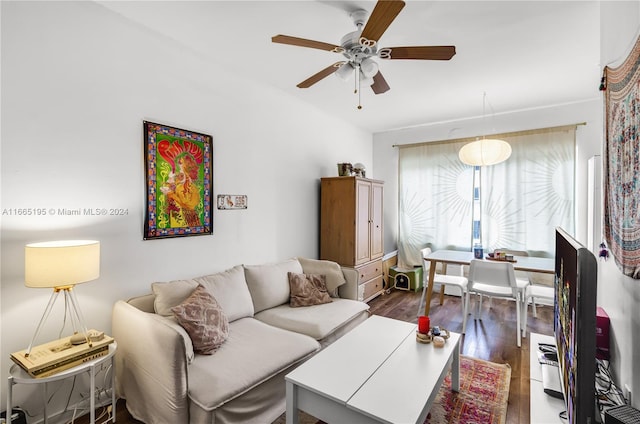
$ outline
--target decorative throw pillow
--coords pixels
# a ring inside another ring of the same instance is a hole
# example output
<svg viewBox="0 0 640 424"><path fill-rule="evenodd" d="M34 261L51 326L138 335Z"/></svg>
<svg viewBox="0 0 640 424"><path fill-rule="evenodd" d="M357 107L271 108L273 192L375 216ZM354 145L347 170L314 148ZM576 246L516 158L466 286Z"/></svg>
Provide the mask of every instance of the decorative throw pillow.
<svg viewBox="0 0 640 424"><path fill-rule="evenodd" d="M310 306L319 304L330 303L332 300L328 293L326 285L326 276L317 274L302 274L289 272L288 276L290 288L290 307Z"/></svg>
<svg viewBox="0 0 640 424"><path fill-rule="evenodd" d="M226 341L229 331L229 324L226 316L216 300L202 285L198 285L192 294L179 305L171 308L178 322L187 332L192 340L194 351L201 354L212 354Z"/></svg>

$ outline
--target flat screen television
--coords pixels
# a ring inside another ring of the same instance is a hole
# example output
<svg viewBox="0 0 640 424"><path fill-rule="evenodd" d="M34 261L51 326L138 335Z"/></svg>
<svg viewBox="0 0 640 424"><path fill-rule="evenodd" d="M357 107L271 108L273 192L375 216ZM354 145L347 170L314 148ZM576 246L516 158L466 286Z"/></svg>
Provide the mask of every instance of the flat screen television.
<svg viewBox="0 0 640 424"><path fill-rule="evenodd" d="M566 407L568 424L589 424L600 422L596 417L597 412L595 389L596 367L596 308L597 286L597 261L594 254L561 228L556 228L555 276L554 330L558 354L559 371Z"/></svg>

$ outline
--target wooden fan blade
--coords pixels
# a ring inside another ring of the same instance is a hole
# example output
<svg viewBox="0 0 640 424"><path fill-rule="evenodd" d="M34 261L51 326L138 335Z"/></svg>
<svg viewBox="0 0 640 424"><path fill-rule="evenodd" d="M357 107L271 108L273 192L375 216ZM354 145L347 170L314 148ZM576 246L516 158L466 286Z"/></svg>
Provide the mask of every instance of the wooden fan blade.
<svg viewBox="0 0 640 424"><path fill-rule="evenodd" d="M429 60L450 60L456 53L455 46L411 46L407 47L398 47L384 48L390 50L389 56L383 55L379 56L383 59L406 59Z"/></svg>
<svg viewBox="0 0 640 424"><path fill-rule="evenodd" d="M384 93L390 89L390 88L380 71L373 77L373 83L371 87L375 94L380 94Z"/></svg>
<svg viewBox="0 0 640 424"><path fill-rule="evenodd" d="M341 65L346 62L337 62L331 65L317 73L313 75L301 83L297 84L297 87L302 88L307 88L318 82L328 76L334 73Z"/></svg>
<svg viewBox="0 0 640 424"><path fill-rule="evenodd" d="M370 40L378 41L383 34L405 5L405 2L400 0L379 0L373 10L360 36Z"/></svg>
<svg viewBox="0 0 640 424"><path fill-rule="evenodd" d="M277 35L272 37L272 42L277 43L292 45L323 50L328 51L334 51L339 52L343 49L341 47L336 45L312 40L295 37L284 35Z"/></svg>

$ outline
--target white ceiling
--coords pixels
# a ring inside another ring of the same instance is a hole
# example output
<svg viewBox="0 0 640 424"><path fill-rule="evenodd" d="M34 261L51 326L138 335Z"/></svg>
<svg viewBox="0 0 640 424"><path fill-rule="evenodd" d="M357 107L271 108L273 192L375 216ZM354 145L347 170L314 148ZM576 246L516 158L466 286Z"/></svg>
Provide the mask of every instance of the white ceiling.
<svg viewBox="0 0 640 424"><path fill-rule="evenodd" d="M381 47L432 45L455 45L457 53L450 61L379 60L380 69L392 90L376 96L368 87L362 92L363 109L357 110L357 97L353 92L353 81L343 82L332 74L308 89L298 89L295 85L343 57L339 54L308 48L272 43L271 36L282 34L337 44L346 33L356 30L348 13L359 8L371 11L376 1L276 1L102 2L105 6L196 50L235 72L272 86L313 105L327 113L339 116L372 133L431 123L483 116L483 93L487 93L486 114L536 108L597 98L601 68L599 62L599 3L594 1L409 1L378 42Z"/></svg>

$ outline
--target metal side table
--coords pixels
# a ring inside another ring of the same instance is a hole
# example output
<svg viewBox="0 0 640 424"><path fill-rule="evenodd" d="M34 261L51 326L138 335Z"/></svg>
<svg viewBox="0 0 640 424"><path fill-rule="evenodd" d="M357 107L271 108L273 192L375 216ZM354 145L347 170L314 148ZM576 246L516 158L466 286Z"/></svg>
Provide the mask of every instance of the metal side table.
<svg viewBox="0 0 640 424"><path fill-rule="evenodd" d="M7 400L7 411L12 411L12 392L14 384L42 384L44 404L44 423L47 424L48 420L47 413L47 384L51 382L61 380L87 372L90 374L91 397L90 398L90 423L95 424L95 410L96 368L107 361L111 361L112 413L112 422L115 423L116 410L114 357L118 345L115 341L109 344L108 354L104 356L91 360L74 367L46 377L39 378L35 378L30 375L17 364L13 364L9 370ZM11 423L11 414L7 414L7 424Z"/></svg>

